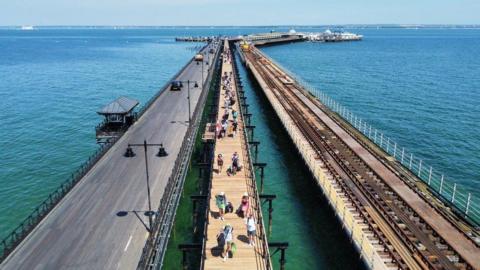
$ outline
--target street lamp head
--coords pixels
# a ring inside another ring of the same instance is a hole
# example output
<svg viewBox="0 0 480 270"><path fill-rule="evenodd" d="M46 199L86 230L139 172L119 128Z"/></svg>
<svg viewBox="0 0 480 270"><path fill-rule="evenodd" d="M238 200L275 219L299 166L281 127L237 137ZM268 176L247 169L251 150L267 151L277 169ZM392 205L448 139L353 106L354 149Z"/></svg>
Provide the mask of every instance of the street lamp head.
<svg viewBox="0 0 480 270"><path fill-rule="evenodd" d="M159 151L157 154L158 157L164 157L168 155L168 154L163 146L163 144L160 144Z"/></svg>
<svg viewBox="0 0 480 270"><path fill-rule="evenodd" d="M133 151L133 150L129 144L124 155L126 157L134 157L136 155Z"/></svg>
<svg viewBox="0 0 480 270"><path fill-rule="evenodd" d="M152 216L152 218L155 214L155 212L153 211L145 211L144 214L145 216L150 217Z"/></svg>
<svg viewBox="0 0 480 270"><path fill-rule="evenodd" d="M196 83L195 81L194 88L198 88L199 86L197 82Z"/></svg>

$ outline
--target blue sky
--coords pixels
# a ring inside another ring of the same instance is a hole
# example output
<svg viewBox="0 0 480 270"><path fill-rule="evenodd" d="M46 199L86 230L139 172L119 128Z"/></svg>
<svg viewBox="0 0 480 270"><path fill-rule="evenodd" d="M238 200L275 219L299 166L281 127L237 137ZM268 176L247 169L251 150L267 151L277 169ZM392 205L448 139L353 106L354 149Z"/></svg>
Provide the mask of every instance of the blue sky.
<svg viewBox="0 0 480 270"><path fill-rule="evenodd" d="M382 23L405 24L480 24L480 0L407 0L399 1L377 0L273 0L117 0L0 0L0 25L257 25L334 24L373 24Z"/></svg>

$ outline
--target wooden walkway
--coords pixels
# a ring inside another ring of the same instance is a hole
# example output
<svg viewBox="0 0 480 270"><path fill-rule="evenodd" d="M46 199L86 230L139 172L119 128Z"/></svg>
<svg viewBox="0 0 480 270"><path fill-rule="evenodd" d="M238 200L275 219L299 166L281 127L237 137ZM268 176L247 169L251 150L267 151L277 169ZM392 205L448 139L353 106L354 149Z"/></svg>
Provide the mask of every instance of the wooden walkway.
<svg viewBox="0 0 480 270"><path fill-rule="evenodd" d="M251 175L250 167L250 160L247 148L247 142L245 136L243 119L241 113L238 113L238 128L236 137L227 136L224 138L216 140L215 149L215 162L218 154L222 154L224 161L223 169L220 173L216 164L214 166L210 193L209 212L209 222L207 226L207 236L205 244L204 269L271 269L266 265L270 262L268 250L262 241L263 229L258 222L258 210L260 206L255 188L257 188ZM256 230L257 234L254 247L248 244L248 240L245 220L234 212L239 207L243 193L248 193L250 200L251 209L257 222ZM235 254L224 261L222 257L222 248L218 247L217 240L217 236L227 223L233 227L233 240L237 247ZM234 213L226 213L223 221L219 218L218 208L214 197L222 192L226 194L227 200L233 204ZM228 42L225 40L224 53L224 59L222 65L222 75L233 73L231 62L233 58L226 55L229 55ZM234 152L238 152L240 163L242 169L234 175L228 176L226 170L232 163L231 159ZM218 108L218 121L221 121L225 110L224 103L225 90L220 86L220 92ZM232 107L233 110L240 112L237 89L236 89L233 74L232 77L232 90L235 94L235 103ZM233 122L232 113L229 113L229 125Z"/></svg>

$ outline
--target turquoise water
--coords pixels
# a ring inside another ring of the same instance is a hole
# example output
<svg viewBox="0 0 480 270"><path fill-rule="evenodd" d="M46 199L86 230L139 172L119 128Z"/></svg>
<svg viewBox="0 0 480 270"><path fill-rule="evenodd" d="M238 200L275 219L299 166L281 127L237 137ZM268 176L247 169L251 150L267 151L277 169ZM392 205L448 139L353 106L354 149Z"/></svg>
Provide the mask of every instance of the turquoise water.
<svg viewBox="0 0 480 270"><path fill-rule="evenodd" d="M150 97L193 56L197 44L173 42L173 37L179 35L238 34L269 31L271 28L228 28L222 29L200 28L173 28L169 29L88 30L84 29L44 29L33 31L0 30L0 103L3 108L0 119L0 143L3 156L0 165L0 238L11 230L96 149L93 127L102 120L94 111L122 94L145 102ZM363 42L335 44L302 43L264 48L266 53L382 130L402 145L410 149L450 177L466 185L479 197L480 171L480 126L477 122L480 115L480 30L446 30L358 29L353 31L366 34ZM289 241L291 245L287 253L288 266L297 265L305 269L351 269L360 266L358 257L342 232L333 214L291 143L261 94L244 78L257 138L261 141L259 161L267 163L265 193L276 193L279 197L274 203L273 241ZM272 260L278 262L278 254ZM324 30L311 28L307 31Z"/></svg>
<svg viewBox="0 0 480 270"><path fill-rule="evenodd" d="M289 247L286 252L286 269L364 269L364 266L349 239L342 230L342 225L336 218L334 212L328 204L314 178L298 153L288 134L284 129L274 110L271 106L253 77L249 76L244 67L238 64L249 106L249 113L252 113L251 122L255 125L254 140L260 141L258 156L258 161L267 163L265 170L264 194L274 194L278 196L273 202L273 215L272 230L268 236L269 242L289 242ZM268 204L264 203L262 207L266 226L268 226ZM279 269L280 253L272 257L275 269ZM260 178L259 171L257 171L257 183L260 188ZM272 254L276 250L271 249Z"/></svg>
<svg viewBox="0 0 480 270"><path fill-rule="evenodd" d="M110 30L42 30L27 33L19 31L0 31L0 96L2 107L0 142L3 154L0 169L0 239L24 218L81 163L96 149L94 128L102 119L95 113L101 106L122 95L126 95L145 102L192 57L193 52L190 48L196 44L175 43L172 39L154 35L150 32L134 31L115 32Z"/></svg>
<svg viewBox="0 0 480 270"><path fill-rule="evenodd" d="M401 146L405 147L440 172L445 173L446 179L457 182L468 188L476 197L480 196L480 127L478 123L480 115L480 29L461 30L429 29L417 30L382 29L380 30L357 30L367 37L361 42L316 44L318 43L299 43L275 47L268 47L264 49L267 54L316 88L324 92L362 118L384 132Z"/></svg>

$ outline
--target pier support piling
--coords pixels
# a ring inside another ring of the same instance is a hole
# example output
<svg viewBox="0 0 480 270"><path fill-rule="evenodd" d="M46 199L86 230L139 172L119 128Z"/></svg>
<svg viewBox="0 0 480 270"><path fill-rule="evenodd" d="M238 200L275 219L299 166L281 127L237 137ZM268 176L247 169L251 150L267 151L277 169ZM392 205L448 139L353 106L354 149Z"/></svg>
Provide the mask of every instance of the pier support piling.
<svg viewBox="0 0 480 270"><path fill-rule="evenodd" d="M250 140L253 140L254 138L254 130L255 126L253 125L248 125L244 126L250 131Z"/></svg>
<svg viewBox="0 0 480 270"><path fill-rule="evenodd" d="M193 233L196 234L197 230L197 223L198 213L197 208L198 204L203 202L207 199L207 195L191 195L190 197L192 201L192 205L193 205L192 209L193 221L192 219L193 227Z"/></svg>
<svg viewBox="0 0 480 270"><path fill-rule="evenodd" d="M255 148L254 158L254 162L257 162L258 158L258 145L261 143L258 141L249 141L249 144L254 146L255 147L254 150Z"/></svg>
<svg viewBox="0 0 480 270"><path fill-rule="evenodd" d="M261 172L260 170L261 186L260 193L263 193L264 181L264 168L266 167L267 163L260 163L257 162L253 163L253 165L255 168L260 168Z"/></svg>
<svg viewBox="0 0 480 270"><path fill-rule="evenodd" d="M272 255L272 256L279 251L281 252L280 259L280 268L281 270L285 270L285 265L286 261L285 254L285 250L288 248L289 244L288 242L270 242L268 247L277 248L275 252Z"/></svg>
<svg viewBox="0 0 480 270"><path fill-rule="evenodd" d="M246 119L246 123L247 125L251 125L251 118L252 114L248 113L249 114L244 114L244 116Z"/></svg>
<svg viewBox="0 0 480 270"><path fill-rule="evenodd" d="M197 251L202 249L202 244L200 243L189 243L187 244L179 244L178 248L182 251L182 269L187 270L188 270L189 267L187 257L187 252L192 251Z"/></svg>
<svg viewBox="0 0 480 270"><path fill-rule="evenodd" d="M259 195L260 199L264 199L266 203L267 201L269 205L268 211L269 213L269 233L271 233L272 229L273 209L273 200L276 199L276 195L261 194Z"/></svg>

